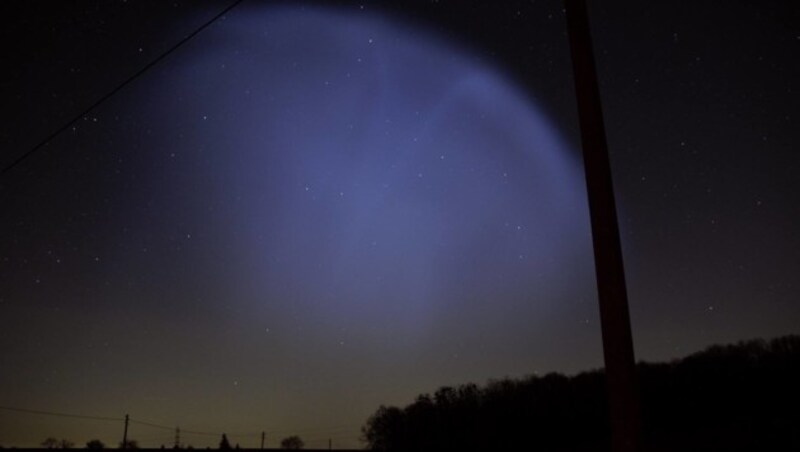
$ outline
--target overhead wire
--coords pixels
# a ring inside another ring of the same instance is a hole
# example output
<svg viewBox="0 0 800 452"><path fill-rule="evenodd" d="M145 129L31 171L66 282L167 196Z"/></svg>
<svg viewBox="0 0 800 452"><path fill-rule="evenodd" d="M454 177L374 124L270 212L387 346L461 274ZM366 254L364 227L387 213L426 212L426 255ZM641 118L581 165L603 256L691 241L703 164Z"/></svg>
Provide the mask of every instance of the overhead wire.
<svg viewBox="0 0 800 452"><path fill-rule="evenodd" d="M236 0L192 32L186 35L176 43L129 77L110 91L98 99L60 127L52 132L34 146L7 165L0 172L0 176L4 175L49 143L57 136L128 85L211 25L239 5L244 0ZM124 418L97 416L92 416L36 410L5 406L0 406L1 410L25 413L92 420L124 422ZM153 428L168 430L173 430L174 427L133 419L129 419L130 423ZM216 435L218 433L190 431L184 433L208 435Z"/></svg>
<svg viewBox="0 0 800 452"><path fill-rule="evenodd" d="M25 413L30 414L45 415L50 416L81 419L90 420L105 421L124 422L124 418L101 416L94 416L77 414L30 409L6 406L0 406L0 410Z"/></svg>
<svg viewBox="0 0 800 452"><path fill-rule="evenodd" d="M174 431L180 427L174 426L170 426L149 421L144 421L130 417L130 423L143 426L164 430ZM191 430L180 428L181 434L208 436L219 436L224 432L216 432ZM247 437L253 437L260 436L260 432L256 433L229 433L228 436Z"/></svg>
<svg viewBox="0 0 800 452"><path fill-rule="evenodd" d="M268 433L274 433L272 434L281 433L306 433L311 434L315 433L345 431L355 429L360 429L360 426L352 425L338 425L340 426L322 427L312 427L296 429L287 429L265 430Z"/></svg>
<svg viewBox="0 0 800 452"><path fill-rule="evenodd" d="M38 151L60 134L131 83L168 56L236 7L245 0L236 0L192 32L186 35L175 44L90 105L60 127L56 129L23 154L2 169L0 176L4 175ZM1 410L62 417L104 421L125 422L124 418L98 416L92 416L36 410L4 406L0 406ZM352 428L342 426L319 429L281 430L270 430L270 434L275 435L281 433L313 433L332 432ZM175 427L163 425L130 418L130 423L152 428L173 431ZM181 430L181 433L196 435L218 436L220 433L189 430ZM232 433L231 436L244 437L256 437L262 434L258 433Z"/></svg>
<svg viewBox="0 0 800 452"><path fill-rule="evenodd" d="M236 432L226 433L230 439L257 438L261 436L262 432L272 437L297 434L305 436L308 443L323 443L331 439L349 438L353 436L349 431L354 427L340 425L336 426L317 428L283 429L266 429L261 432ZM98 416L33 409L0 405L0 410L11 412L88 420L124 423L126 417ZM180 435L196 436L221 437L222 431L216 432L185 429L156 422L128 417L129 424L165 431L173 432L180 428ZM157 435L150 435L140 439L153 440L163 438L168 441L173 436Z"/></svg>
<svg viewBox="0 0 800 452"><path fill-rule="evenodd" d="M119 422L121 423L125 422L125 417L120 417L98 416L59 412L24 408L7 406L0 406L0 410L29 414L41 415L89 420ZM162 430L170 431L174 431L177 427L129 417L127 421L131 424ZM221 432L213 432L181 429L181 433L197 435L218 436L222 434ZM253 433L232 433L238 437L251 437L260 436L261 432Z"/></svg>
<svg viewBox="0 0 800 452"><path fill-rule="evenodd" d="M161 54L107 93L98 99L71 119L48 135L31 148L2 169L0 176L3 176L43 147L64 131L114 95L168 56L233 9L240 4L244 0L235 0L235 1L191 33L185 36L174 45Z"/></svg>
<svg viewBox="0 0 800 452"><path fill-rule="evenodd" d="M162 425L130 418L129 421L132 425L133 424L164 430L168 430L172 431L176 428L174 426L170 426Z"/></svg>

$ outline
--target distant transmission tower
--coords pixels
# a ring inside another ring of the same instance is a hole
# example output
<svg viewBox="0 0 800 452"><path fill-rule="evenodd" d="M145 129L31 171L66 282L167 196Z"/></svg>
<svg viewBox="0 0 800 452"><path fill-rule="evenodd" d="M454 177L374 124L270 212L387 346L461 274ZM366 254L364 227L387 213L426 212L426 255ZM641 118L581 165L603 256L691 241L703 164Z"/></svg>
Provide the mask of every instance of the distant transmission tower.
<svg viewBox="0 0 800 452"><path fill-rule="evenodd" d="M180 438L180 428L178 427L176 427L174 444L174 448L176 449L180 449L181 445Z"/></svg>

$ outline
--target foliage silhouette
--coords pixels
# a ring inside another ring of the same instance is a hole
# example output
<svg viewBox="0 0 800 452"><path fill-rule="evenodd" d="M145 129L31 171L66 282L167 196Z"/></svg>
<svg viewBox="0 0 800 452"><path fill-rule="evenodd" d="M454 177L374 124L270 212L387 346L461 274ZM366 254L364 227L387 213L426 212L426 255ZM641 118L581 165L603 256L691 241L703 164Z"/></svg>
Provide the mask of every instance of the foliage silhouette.
<svg viewBox="0 0 800 452"><path fill-rule="evenodd" d="M703 351L669 363L641 363L637 365L641 397L644 450L656 451L701 450L800 450L800 409L800 336L787 336L768 341L758 340L723 346L713 346ZM432 395L424 394L404 408L380 406L362 429L364 443L371 449L388 452L413 450L418 452L448 450L471 451L529 449L556 451L610 451L609 423L604 372L597 370L568 377L553 373L540 377L494 380L482 387L472 384L441 388Z"/></svg>
<svg viewBox="0 0 800 452"><path fill-rule="evenodd" d="M73 442L66 439L58 440L54 437L48 437L40 444L44 448L51 449L55 448L66 449L70 449L74 446Z"/></svg>
<svg viewBox="0 0 800 452"><path fill-rule="evenodd" d="M221 450L228 450L232 449L226 434L223 433L222 436L219 446L220 451Z"/></svg>
<svg viewBox="0 0 800 452"><path fill-rule="evenodd" d="M105 448L105 444L101 441L97 439L92 439L94 440L91 440L86 443L86 447L87 449L96 450L101 450Z"/></svg>
<svg viewBox="0 0 800 452"><path fill-rule="evenodd" d="M138 441L137 440L129 439L126 443L120 442L119 444L119 448L122 449L139 449Z"/></svg>
<svg viewBox="0 0 800 452"><path fill-rule="evenodd" d="M290 436L285 438L280 441L281 449L294 450L298 450L304 448L304 443L299 436L293 435L295 436Z"/></svg>

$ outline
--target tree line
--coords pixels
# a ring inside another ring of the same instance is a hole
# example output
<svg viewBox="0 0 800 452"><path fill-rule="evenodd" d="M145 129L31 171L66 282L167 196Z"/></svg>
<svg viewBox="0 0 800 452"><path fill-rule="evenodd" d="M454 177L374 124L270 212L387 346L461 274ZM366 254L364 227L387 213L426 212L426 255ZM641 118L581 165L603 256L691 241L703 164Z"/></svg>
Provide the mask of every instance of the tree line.
<svg viewBox="0 0 800 452"><path fill-rule="evenodd" d="M770 340L754 340L725 346L717 345L687 357L667 363L638 363L637 368L642 420L642 449L657 452L692 450L800 450L800 336L793 335ZM382 406L369 418L361 432L368 448L384 452L457 450L461 451L512 450L569 451L610 451L610 433L605 376L601 369L570 376L555 373L518 379L499 379L482 386L469 383L454 387L442 387L432 394L420 394L414 402L403 408Z"/></svg>
<svg viewBox="0 0 800 452"><path fill-rule="evenodd" d="M54 437L47 437L41 444L42 447L48 449L71 449L76 445L72 441L65 439L60 440ZM304 442L298 435L292 435L281 440L280 444L280 448L286 450L299 450L304 448ZM218 448L220 450L236 450L240 449L239 445L232 446L229 441L226 434L223 433ZM100 440L94 439L86 442L86 448L92 450L99 450L106 449L106 445ZM119 449L139 450L139 446L138 441L128 439L126 443L119 442ZM186 449L191 450L195 447L189 446L175 446L170 449ZM163 444L160 449L167 449Z"/></svg>

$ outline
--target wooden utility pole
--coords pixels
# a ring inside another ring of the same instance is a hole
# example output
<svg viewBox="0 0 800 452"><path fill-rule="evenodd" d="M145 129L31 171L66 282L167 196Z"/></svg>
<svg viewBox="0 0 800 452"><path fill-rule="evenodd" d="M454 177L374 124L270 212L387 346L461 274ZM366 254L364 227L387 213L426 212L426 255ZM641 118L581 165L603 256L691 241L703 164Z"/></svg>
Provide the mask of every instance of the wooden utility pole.
<svg viewBox="0 0 800 452"><path fill-rule="evenodd" d="M262 431L261 436L261 447L260 445L261 450L263 450L265 445L265 433L266 432Z"/></svg>
<svg viewBox="0 0 800 452"><path fill-rule="evenodd" d="M127 440L129 421L129 415L127 414L125 415L124 426L124 430L122 443L121 447L122 449L126 449L128 445L128 440Z"/></svg>
<svg viewBox="0 0 800 452"><path fill-rule="evenodd" d="M638 452L640 424L638 391L636 381L634 356L622 254L619 235L609 158L588 20L586 0L565 0L567 24L574 74L575 89L577 99L585 173L590 213L605 365L611 418L612 450L616 452Z"/></svg>

